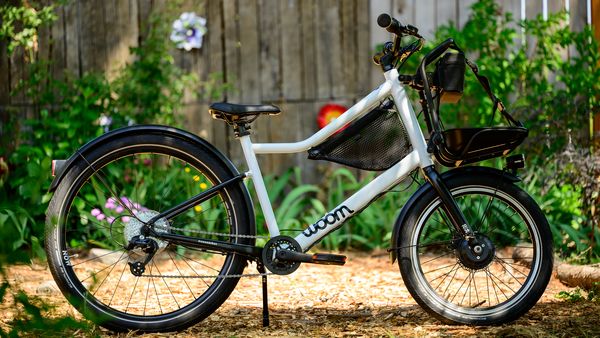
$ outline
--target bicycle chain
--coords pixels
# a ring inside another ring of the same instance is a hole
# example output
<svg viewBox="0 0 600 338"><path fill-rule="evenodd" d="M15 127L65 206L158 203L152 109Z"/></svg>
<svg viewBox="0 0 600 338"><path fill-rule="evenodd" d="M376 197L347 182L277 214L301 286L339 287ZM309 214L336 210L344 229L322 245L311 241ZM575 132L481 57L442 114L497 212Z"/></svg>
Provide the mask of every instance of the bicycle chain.
<svg viewBox="0 0 600 338"><path fill-rule="evenodd" d="M197 276L157 275L143 275L139 277L154 278L173 278L196 279L204 279L215 278L219 279L230 278L255 277L260 277L264 276L273 275L270 271L265 273L242 274L220 275L201 275ZM155 225L155 227L160 229L167 230L184 231L201 234L208 235L227 237L242 238L269 238L269 236L253 235L240 235L224 233L212 232L200 230L188 229L180 228L169 226L164 226L160 227Z"/></svg>
<svg viewBox="0 0 600 338"><path fill-rule="evenodd" d="M254 277L259 277L273 275L270 271L266 273L240 274L224 275L211 275L189 276L165 275L142 275L139 277L154 278L173 278L194 279L206 279L213 278L220 279L231 278Z"/></svg>
<svg viewBox="0 0 600 338"><path fill-rule="evenodd" d="M237 234L233 234L214 232L199 230L180 228L169 226L156 226L156 224L155 223L155 228L166 230L184 231L201 234L225 237L242 238L266 238L264 239L270 238L269 236L261 235L249 235Z"/></svg>

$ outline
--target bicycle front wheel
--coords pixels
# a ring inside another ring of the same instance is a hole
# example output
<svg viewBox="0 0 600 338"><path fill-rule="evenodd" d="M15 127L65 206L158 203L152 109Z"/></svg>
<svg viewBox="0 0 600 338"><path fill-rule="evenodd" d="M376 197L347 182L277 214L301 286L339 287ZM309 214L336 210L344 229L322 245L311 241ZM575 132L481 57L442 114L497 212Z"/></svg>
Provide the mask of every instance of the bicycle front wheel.
<svg viewBox="0 0 600 338"><path fill-rule="evenodd" d="M156 238L151 238L158 248L141 275L132 271L132 264L144 261L148 254L138 249L125 249L144 223L160 213L232 177L232 171L212 153L193 142L167 135L144 134L113 139L80 156L66 174L57 189L48 209L46 247L50 268L58 285L69 301L88 318L112 330L169 331L180 330L199 322L218 308L234 289L246 264L246 259L238 255L197 250ZM242 183L225 187L208 200L171 219L160 219L155 222L155 231L247 244L251 244L252 223Z"/></svg>
<svg viewBox="0 0 600 338"><path fill-rule="evenodd" d="M544 292L552 272L552 238L546 219L533 199L511 182L498 176L474 173L466 175L458 175L448 180L446 184L476 235L468 241L456 233L443 209L441 201L432 188L413 204L413 208L402 227L397 245L400 255L400 269L406 286L416 301L430 313L447 322L482 325L501 324L518 318L531 308Z"/></svg>

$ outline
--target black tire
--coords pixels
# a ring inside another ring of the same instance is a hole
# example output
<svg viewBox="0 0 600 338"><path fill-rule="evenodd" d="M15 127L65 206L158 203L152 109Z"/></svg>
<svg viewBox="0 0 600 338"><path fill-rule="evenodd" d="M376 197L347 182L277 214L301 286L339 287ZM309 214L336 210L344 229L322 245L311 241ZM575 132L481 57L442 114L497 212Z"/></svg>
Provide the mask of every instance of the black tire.
<svg viewBox="0 0 600 338"><path fill-rule="evenodd" d="M199 144L172 136L148 134L114 138L97 146L76 159L58 186L49 206L46 224L46 250L51 271L59 287L70 303L87 317L100 325L115 331L134 330L149 332L182 330L200 321L212 313L226 300L237 284L239 277L231 278L213 277L242 274L247 260L239 255L202 252L155 239L159 248L141 277L136 277L130 270L128 262L143 261L144 254L123 249L142 223L158 213L176 205L210 187L233 177L232 170L219 158ZM213 234L251 235L252 215L245 198L245 187L240 183L226 187L209 200L170 220L159 220L155 224L163 226L162 231L247 244L254 243L250 238ZM214 234L198 233L208 230Z"/></svg>
<svg viewBox="0 0 600 338"><path fill-rule="evenodd" d="M433 189L428 189L410 206L411 210L400 227L400 235L395 245L399 250L399 263L402 277L407 288L416 301L427 311L445 322L479 325L497 325L517 319L530 309L542 295L550 279L553 264L552 237L547 221L537 204L530 196L507 179L500 176L481 173L469 173L453 176L445 182L470 224L479 235L482 243L484 238L488 238L495 248L484 263L473 263L465 254L465 242L460 241L441 207L441 201ZM516 249L527 253L528 258L514 254Z"/></svg>

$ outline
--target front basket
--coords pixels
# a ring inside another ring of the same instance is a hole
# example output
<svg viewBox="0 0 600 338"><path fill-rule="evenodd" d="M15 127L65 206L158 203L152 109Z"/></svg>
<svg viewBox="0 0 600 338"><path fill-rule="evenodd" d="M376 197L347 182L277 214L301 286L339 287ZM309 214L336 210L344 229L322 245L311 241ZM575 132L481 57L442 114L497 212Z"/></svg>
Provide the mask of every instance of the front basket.
<svg viewBox="0 0 600 338"><path fill-rule="evenodd" d="M492 158L506 155L517 147L528 136L528 129L521 127L496 127L492 128L470 128L450 129L442 132L443 139L444 143L436 148L435 155L437 160L443 165L449 167L457 167L464 164L472 163Z"/></svg>

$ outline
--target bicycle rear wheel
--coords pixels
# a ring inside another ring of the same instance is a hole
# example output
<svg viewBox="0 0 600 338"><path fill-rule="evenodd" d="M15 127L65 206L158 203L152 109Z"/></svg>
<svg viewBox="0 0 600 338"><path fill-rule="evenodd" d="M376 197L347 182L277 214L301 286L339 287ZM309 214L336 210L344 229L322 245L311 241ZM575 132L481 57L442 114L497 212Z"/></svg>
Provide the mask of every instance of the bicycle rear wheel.
<svg viewBox="0 0 600 338"><path fill-rule="evenodd" d="M464 240L453 228L443 209L440 199L432 189L423 194L411 205L412 211L402 225L399 239L395 246L399 248L399 265L405 285L417 302L430 313L447 322L482 325L502 324L518 318L530 309L542 295L548 283L552 269L552 238L546 219L533 199L511 182L496 175L470 173L451 177L446 183L475 233L473 240Z"/></svg>
<svg viewBox="0 0 600 338"><path fill-rule="evenodd" d="M59 287L70 302L88 318L111 330L169 331L180 330L199 322L217 309L234 289L246 264L246 259L240 255L203 251L153 238L158 247L156 253L146 265L145 273L137 277L131 269L131 263L143 261L147 254L138 250L125 250L127 244L139 231L142 225L152 217L233 176L231 170L220 160L197 144L170 136L149 134L119 138L102 144L87 154L78 158L57 188L48 210L46 247L50 268ZM226 187L210 199L171 219L160 219L155 223L157 232L167 232L252 245L252 239L244 236L252 234L249 208L244 197L244 188L242 183Z"/></svg>

